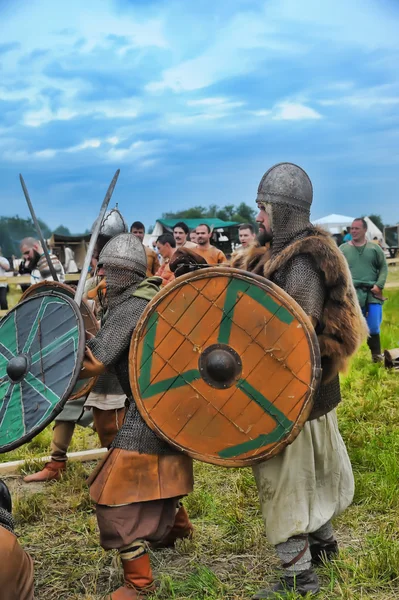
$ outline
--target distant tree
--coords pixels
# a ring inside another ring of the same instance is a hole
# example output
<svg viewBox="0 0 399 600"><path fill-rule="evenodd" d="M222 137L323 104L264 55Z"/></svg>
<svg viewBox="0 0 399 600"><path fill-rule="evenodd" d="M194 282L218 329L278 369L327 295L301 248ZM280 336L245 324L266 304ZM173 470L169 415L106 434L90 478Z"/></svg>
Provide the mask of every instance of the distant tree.
<svg viewBox="0 0 399 600"><path fill-rule="evenodd" d="M382 233L384 230L384 225L382 219L380 215L376 215L372 214L373 215L368 215L369 219L381 230Z"/></svg>
<svg viewBox="0 0 399 600"><path fill-rule="evenodd" d="M233 220L242 222L243 223L254 223L256 215L256 210L252 208L248 205L243 202L238 205L235 212L233 215Z"/></svg>
<svg viewBox="0 0 399 600"><path fill-rule="evenodd" d="M163 213L162 218L167 219L190 219L205 218L207 215L207 208L200 206L196 206L185 210L174 212Z"/></svg>
<svg viewBox="0 0 399 600"><path fill-rule="evenodd" d="M42 233L45 239L50 238L52 234L52 232L48 225L38 218L38 222L40 226ZM35 233L34 237L38 237L36 232L35 228L34 228L35 232ZM32 221L31 220L33 227L35 227L34 226Z"/></svg>
<svg viewBox="0 0 399 600"><path fill-rule="evenodd" d="M8 256L15 255L19 256L20 252L19 248L19 244L22 239L26 237L38 237L37 233L32 220L30 219L22 219L18 215L11 217L0 217L0 244L3 248L3 253ZM45 238L49 238L51 235L51 229L40 219L38 219L42 232Z"/></svg>
<svg viewBox="0 0 399 600"><path fill-rule="evenodd" d="M152 234L153 230L154 230L154 226L152 224L150 227L149 225L147 232L148 234Z"/></svg>
<svg viewBox="0 0 399 600"><path fill-rule="evenodd" d="M218 218L225 221L236 221L241 223L245 222L254 223L256 211L243 202L236 206L232 205L227 205L221 208L216 205L211 205L207 208L202 206L197 206L181 211L164 213L161 218L168 219L183 219Z"/></svg>
<svg viewBox="0 0 399 600"><path fill-rule="evenodd" d="M67 236L71 236L71 234L70 230L66 227L62 225L60 225L52 232L55 234Z"/></svg>
<svg viewBox="0 0 399 600"><path fill-rule="evenodd" d="M0 221L0 246L3 256L8 258L15 254L16 246L13 241L8 230L6 223L2 222L2 218Z"/></svg>

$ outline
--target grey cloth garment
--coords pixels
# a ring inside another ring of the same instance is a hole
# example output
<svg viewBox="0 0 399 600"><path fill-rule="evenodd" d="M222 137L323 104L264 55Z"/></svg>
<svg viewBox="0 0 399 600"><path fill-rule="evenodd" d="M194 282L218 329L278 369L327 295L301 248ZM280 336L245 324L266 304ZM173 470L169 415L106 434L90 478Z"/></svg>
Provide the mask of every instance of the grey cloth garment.
<svg viewBox="0 0 399 600"><path fill-rule="evenodd" d="M327 542L331 542L335 539L334 530L331 521L329 521L326 523L316 531L309 534L309 541L311 545L314 543L320 543L320 541ZM314 539L312 539L313 537L314 535Z"/></svg>
<svg viewBox="0 0 399 600"><path fill-rule="evenodd" d="M175 450L154 433L145 422L138 411L133 398L129 378L129 353L130 343L135 326L146 306L149 301L135 297L130 296L121 303L110 308L103 326L94 338L89 341L88 345L95 357L107 366L114 368L123 390L131 402L123 425L116 436L111 447L151 454L176 454Z"/></svg>
<svg viewBox="0 0 399 600"><path fill-rule="evenodd" d="M84 410L85 398L86 397L82 397L75 400L67 401L64 406L63 410L59 413L55 419L56 422L66 422L75 423L83 427L91 427L93 423L93 419L91 411Z"/></svg>
<svg viewBox="0 0 399 600"><path fill-rule="evenodd" d="M289 294L303 309L308 316L313 317L318 321L319 325L317 329L323 327L322 321L322 317L325 298L325 288L323 280L323 275L317 269L310 255L305 254L296 256L281 269L277 271L271 276L271 280ZM338 374L334 379L327 383L320 385L315 395L313 408L308 420L315 419L327 413L336 407L341 402L341 394Z"/></svg>
<svg viewBox="0 0 399 600"><path fill-rule="evenodd" d="M10 512L0 507L0 526L1 526L6 529L12 533L14 533L15 522Z"/></svg>
<svg viewBox="0 0 399 600"><path fill-rule="evenodd" d="M281 561L286 575L292 576L303 571L305 571L311 568L311 553L309 547L308 537L306 535L302 536L298 536L290 538L285 542L278 544L276 548L277 553Z"/></svg>

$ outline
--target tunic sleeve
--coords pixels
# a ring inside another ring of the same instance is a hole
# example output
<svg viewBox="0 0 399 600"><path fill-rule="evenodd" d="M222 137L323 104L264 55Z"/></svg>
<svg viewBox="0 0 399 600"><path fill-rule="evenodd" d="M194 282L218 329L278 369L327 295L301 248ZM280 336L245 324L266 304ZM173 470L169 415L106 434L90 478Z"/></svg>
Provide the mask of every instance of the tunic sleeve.
<svg viewBox="0 0 399 600"><path fill-rule="evenodd" d="M376 248L377 252L378 268L379 273L378 274L378 278L376 284L380 289L384 288L386 283L388 272L388 268L386 258L384 252L378 245Z"/></svg>

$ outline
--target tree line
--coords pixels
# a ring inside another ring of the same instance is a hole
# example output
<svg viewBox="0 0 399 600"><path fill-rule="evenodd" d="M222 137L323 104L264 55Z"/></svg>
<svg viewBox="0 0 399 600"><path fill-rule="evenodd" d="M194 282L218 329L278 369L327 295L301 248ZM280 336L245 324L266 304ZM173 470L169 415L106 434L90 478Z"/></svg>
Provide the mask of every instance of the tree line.
<svg viewBox="0 0 399 600"><path fill-rule="evenodd" d="M26 237L33 237L37 238L36 230L33 222L31 218L24 219L17 216L11 217L0 217L0 245L3 255L7 257L16 256L20 255L19 245L20 241ZM53 233L63 235L72 235L69 229L62 225L53 230L42 220L38 218L38 221L45 239L50 238Z"/></svg>

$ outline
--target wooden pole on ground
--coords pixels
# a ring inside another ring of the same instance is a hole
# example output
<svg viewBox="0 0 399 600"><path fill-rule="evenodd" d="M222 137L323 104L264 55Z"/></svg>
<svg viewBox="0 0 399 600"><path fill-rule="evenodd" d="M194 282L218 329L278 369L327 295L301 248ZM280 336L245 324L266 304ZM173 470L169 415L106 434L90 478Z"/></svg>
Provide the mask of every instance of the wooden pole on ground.
<svg viewBox="0 0 399 600"><path fill-rule="evenodd" d="M105 447L100 449L94 449L83 451L68 453L68 460L73 461L82 462L96 460L103 457L108 451ZM24 460L20 460L4 463L0 463L0 476L18 473L20 467L32 459L26 459ZM45 463L51 460L50 455L45 457L35 458L33 459Z"/></svg>

